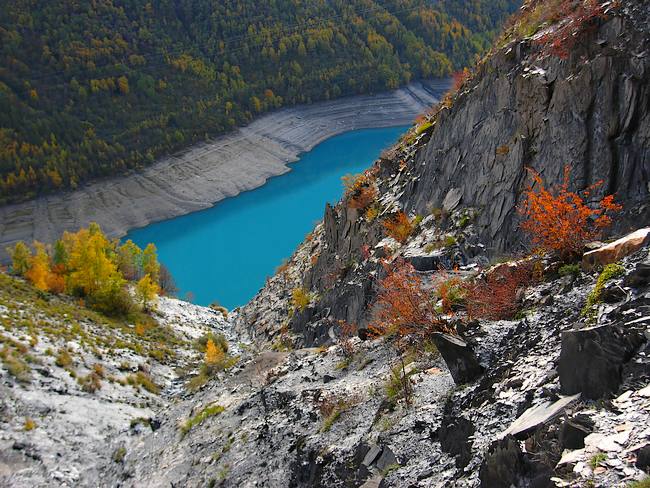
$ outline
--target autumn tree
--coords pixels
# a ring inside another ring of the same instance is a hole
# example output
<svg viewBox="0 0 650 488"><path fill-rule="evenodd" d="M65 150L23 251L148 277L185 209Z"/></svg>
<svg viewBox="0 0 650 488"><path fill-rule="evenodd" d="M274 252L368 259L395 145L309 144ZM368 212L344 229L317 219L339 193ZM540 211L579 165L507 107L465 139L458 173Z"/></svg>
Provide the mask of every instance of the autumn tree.
<svg viewBox="0 0 650 488"><path fill-rule="evenodd" d="M43 244L37 241L34 242L35 253L29 260L29 269L26 271L25 276L36 288L42 291L48 291L49 289L48 282L49 284L50 268L50 259Z"/></svg>
<svg viewBox="0 0 650 488"><path fill-rule="evenodd" d="M18 241L15 245L13 249L9 248L7 250L11 257L12 261L12 272L19 275L24 275L28 270L30 266L31 252L28 246L22 241Z"/></svg>
<svg viewBox="0 0 650 488"><path fill-rule="evenodd" d="M136 294L140 302L145 310L148 310L151 303L154 301L159 290L158 284L152 280L150 275L147 274L139 280L136 285Z"/></svg>
<svg viewBox="0 0 650 488"><path fill-rule="evenodd" d="M570 176L570 168L566 165L562 184L554 192L546 188L540 174L529 168L534 183L524 192L524 203L518 208L524 219L520 227L532 236L533 245L540 251L556 253L562 260L569 261L579 257L583 253L585 244L600 237L603 231L612 224L611 214L622 210L622 206L615 203L613 195L604 196L593 209L587 203L589 196L604 183L599 182L578 193L569 190Z"/></svg>
<svg viewBox="0 0 650 488"><path fill-rule="evenodd" d="M154 282L158 283L159 281L160 265L158 261L156 248L154 244L150 243L145 247L142 253L142 257L141 258L142 262L141 267L143 274L148 274Z"/></svg>
<svg viewBox="0 0 650 488"><path fill-rule="evenodd" d="M392 264L384 263L384 269L387 274L380 284L372 328L375 332L381 335L395 335L402 337L418 335L425 336L433 332L452 332L452 330L442 319L436 308L432 291L425 288L421 278L411 264L403 260L398 260Z"/></svg>
<svg viewBox="0 0 650 488"><path fill-rule="evenodd" d="M127 240L126 242L117 248L117 256L116 256L118 268L126 280L134 280L138 277L140 270L142 251L133 241Z"/></svg>

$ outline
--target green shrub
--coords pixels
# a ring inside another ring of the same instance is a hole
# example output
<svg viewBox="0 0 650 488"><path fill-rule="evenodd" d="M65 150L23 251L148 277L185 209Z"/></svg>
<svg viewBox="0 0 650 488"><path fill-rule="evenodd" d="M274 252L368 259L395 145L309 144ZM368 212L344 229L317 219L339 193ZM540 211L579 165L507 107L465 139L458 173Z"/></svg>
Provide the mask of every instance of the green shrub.
<svg viewBox="0 0 650 488"><path fill-rule="evenodd" d="M558 271L559 275L563 277L566 276L578 276L580 273L580 266L577 264L566 264L562 266L561 266Z"/></svg>
<svg viewBox="0 0 650 488"><path fill-rule="evenodd" d="M613 263L605 266L597 279L596 284L594 288L587 298L587 301L581 313L581 315L589 320L593 320L595 311L594 307L600 303L605 284L611 280L620 277L625 273L625 269L620 263Z"/></svg>

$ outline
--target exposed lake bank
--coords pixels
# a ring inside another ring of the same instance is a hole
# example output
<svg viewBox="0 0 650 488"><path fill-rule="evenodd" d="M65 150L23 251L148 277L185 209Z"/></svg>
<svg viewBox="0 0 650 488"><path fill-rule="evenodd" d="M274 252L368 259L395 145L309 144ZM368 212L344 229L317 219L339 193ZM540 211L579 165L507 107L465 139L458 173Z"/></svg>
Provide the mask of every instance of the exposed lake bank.
<svg viewBox="0 0 650 488"><path fill-rule="evenodd" d="M121 237L132 229L211 207L220 200L263 185L268 178L282 174L290 170L287 164L329 137L355 129L386 127L408 124L417 115L436 102L449 86L447 79L414 83L398 90L381 94L353 97L280 110L259 118L248 126L159 161L138 173L91 183L76 191L47 196L31 201L0 207L0 259L6 258L5 248L19 240L51 242L65 230L75 230L93 221L98 222L109 237Z"/></svg>

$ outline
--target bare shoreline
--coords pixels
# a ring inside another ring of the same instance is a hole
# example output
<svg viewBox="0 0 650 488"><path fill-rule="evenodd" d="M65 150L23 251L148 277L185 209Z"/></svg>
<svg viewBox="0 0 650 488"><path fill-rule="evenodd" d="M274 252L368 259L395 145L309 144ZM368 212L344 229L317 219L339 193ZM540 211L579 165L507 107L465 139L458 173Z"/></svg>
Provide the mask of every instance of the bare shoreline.
<svg viewBox="0 0 650 488"><path fill-rule="evenodd" d="M413 83L395 91L374 95L352 97L283 109L261 117L247 126L208 142L195 145L183 152L160 160L138 173L93 182L75 191L45 196L31 201L0 207L0 260L7 260L5 248L20 240L51 242L66 230L75 230L95 220L110 237L123 237L129 230L211 207L221 200L261 186L270 178L291 171L287 164L296 161L300 155L332 136L355 129L386 127L411 123L414 117L436 102L449 85L447 80Z"/></svg>

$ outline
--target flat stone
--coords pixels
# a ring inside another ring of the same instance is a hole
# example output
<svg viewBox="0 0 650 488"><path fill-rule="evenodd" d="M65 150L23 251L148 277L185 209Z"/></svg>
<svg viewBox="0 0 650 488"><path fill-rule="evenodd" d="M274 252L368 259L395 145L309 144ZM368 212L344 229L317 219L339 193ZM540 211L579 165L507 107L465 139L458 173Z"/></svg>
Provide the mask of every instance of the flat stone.
<svg viewBox="0 0 650 488"><path fill-rule="evenodd" d="M451 213L454 209L458 207L462 198L462 191L458 188L451 188L447 193L443 201L442 206L447 213Z"/></svg>
<svg viewBox="0 0 650 488"><path fill-rule="evenodd" d="M650 227L640 229L613 242L597 249L588 252L583 255L582 266L584 270L590 270L598 265L602 266L616 262L623 258L637 251L650 242Z"/></svg>
<svg viewBox="0 0 650 488"><path fill-rule="evenodd" d="M368 452L365 456L362 462L362 464L366 466L370 466L381 452L381 448L377 445L373 444Z"/></svg>
<svg viewBox="0 0 650 488"><path fill-rule="evenodd" d="M579 399L580 394L578 394L562 398L554 402L546 402L528 409L512 424L505 431L500 434L500 438L510 435L521 440L525 439L532 432L542 425L555 418L565 410L570 405Z"/></svg>

